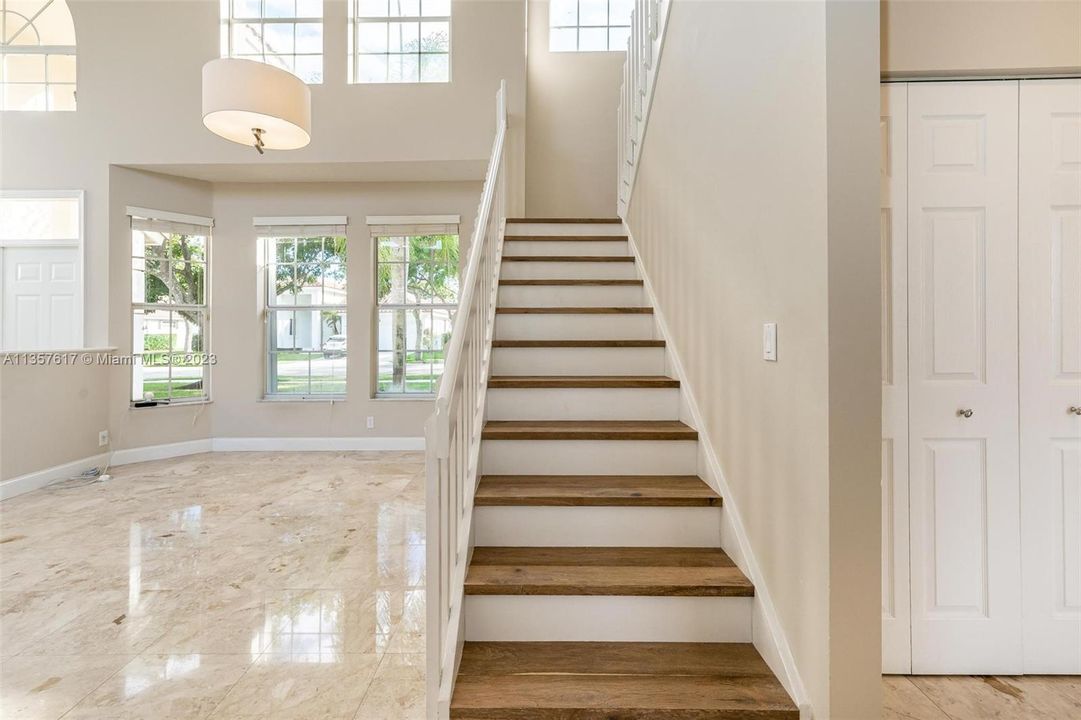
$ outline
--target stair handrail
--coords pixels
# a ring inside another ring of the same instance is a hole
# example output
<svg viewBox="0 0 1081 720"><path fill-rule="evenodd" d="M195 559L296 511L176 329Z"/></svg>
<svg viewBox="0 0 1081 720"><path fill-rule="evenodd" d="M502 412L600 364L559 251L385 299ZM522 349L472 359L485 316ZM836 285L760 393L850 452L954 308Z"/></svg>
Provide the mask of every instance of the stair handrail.
<svg viewBox="0 0 1081 720"><path fill-rule="evenodd" d="M624 67L617 118L617 204L620 217L626 218L637 175L641 146L644 138L652 101L654 87L663 48L666 26L672 0L635 0L631 21L631 28Z"/></svg>
<svg viewBox="0 0 1081 720"><path fill-rule="evenodd" d="M497 120L492 149L477 213L450 340L446 350L444 372L437 392L434 411L425 424L426 451L427 637L427 697L429 718L447 718L457 662L460 655L465 572L470 548L472 511L484 417L489 364L494 326L498 277L506 215L506 163L504 148L507 126L506 81L501 81L497 96Z"/></svg>

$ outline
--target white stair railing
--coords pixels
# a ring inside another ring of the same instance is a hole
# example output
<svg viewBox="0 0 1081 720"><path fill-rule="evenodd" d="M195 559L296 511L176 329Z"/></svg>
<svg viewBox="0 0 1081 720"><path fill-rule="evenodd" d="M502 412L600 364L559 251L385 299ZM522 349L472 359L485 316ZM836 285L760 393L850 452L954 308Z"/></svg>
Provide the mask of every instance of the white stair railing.
<svg viewBox="0 0 1081 720"><path fill-rule="evenodd" d="M505 80L497 93L497 120L495 136L477 215L443 374L437 395L435 411L425 425L427 479L426 505L427 581L427 681L429 718L448 718L455 671L463 639L461 631L465 576L471 545L471 521L479 458L480 442L485 416L485 403L505 221L506 167L504 148L507 125Z"/></svg>
<svg viewBox="0 0 1081 720"><path fill-rule="evenodd" d="M646 129L668 16L672 0L635 0L631 23L631 28L617 118L617 194L619 215L625 218L636 178L640 150Z"/></svg>

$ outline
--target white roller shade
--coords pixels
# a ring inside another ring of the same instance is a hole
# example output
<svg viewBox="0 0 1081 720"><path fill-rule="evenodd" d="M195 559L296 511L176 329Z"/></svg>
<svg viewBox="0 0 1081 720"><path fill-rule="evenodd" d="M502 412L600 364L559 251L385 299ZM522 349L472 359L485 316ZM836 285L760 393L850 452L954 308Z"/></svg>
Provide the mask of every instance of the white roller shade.
<svg viewBox="0 0 1081 720"><path fill-rule="evenodd" d="M200 236L209 236L214 221L208 218L197 218L189 215L186 220L176 219L170 219L162 217L141 217L132 215L131 220L131 228L138 231Z"/></svg>
<svg viewBox="0 0 1081 720"><path fill-rule="evenodd" d="M282 216L278 217L259 217L253 218L253 224L259 237L306 237L325 236L342 237L346 236L348 220L346 216Z"/></svg>
<svg viewBox="0 0 1081 720"><path fill-rule="evenodd" d="M390 237L453 234L459 234L460 215L420 216L368 216L367 221L371 235L377 237Z"/></svg>

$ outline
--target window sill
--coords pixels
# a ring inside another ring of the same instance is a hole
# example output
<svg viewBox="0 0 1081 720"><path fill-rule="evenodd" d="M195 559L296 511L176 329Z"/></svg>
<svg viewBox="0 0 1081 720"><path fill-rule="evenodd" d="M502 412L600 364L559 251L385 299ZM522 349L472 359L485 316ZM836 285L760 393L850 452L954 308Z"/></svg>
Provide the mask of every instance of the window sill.
<svg viewBox="0 0 1081 720"><path fill-rule="evenodd" d="M138 411L149 410L153 410L165 408L172 408L195 407L208 405L214 402L210 399L196 400L171 402L167 403L163 402L153 405L149 405L138 407L133 403L129 402L129 410Z"/></svg>
<svg viewBox="0 0 1081 720"><path fill-rule="evenodd" d="M370 398L374 401L407 402L422 402L429 403L435 400L437 396L436 394L418 395L404 395L400 396L390 395L377 395Z"/></svg>
<svg viewBox="0 0 1081 720"><path fill-rule="evenodd" d="M342 395L336 395L334 396L298 396L294 397L288 396L265 396L256 401L263 403L340 403L346 401L346 396Z"/></svg>

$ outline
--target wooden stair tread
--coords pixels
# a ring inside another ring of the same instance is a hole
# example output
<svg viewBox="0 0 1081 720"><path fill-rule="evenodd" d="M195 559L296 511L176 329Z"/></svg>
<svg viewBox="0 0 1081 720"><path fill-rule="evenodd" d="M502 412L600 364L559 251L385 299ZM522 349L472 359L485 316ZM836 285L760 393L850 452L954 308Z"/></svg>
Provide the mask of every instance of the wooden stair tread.
<svg viewBox="0 0 1081 720"><path fill-rule="evenodd" d="M665 347L666 343L664 340L608 340L493 340L493 348L643 348L656 348Z"/></svg>
<svg viewBox="0 0 1081 720"><path fill-rule="evenodd" d="M476 547L465 580L465 593L469 595L523 595L733 597L754 597L754 587L721 549L713 548L599 547Z"/></svg>
<svg viewBox="0 0 1081 720"><path fill-rule="evenodd" d="M475 503L479 506L721 506L723 500L698 476L650 476L486 475L481 478L475 497Z"/></svg>
<svg viewBox="0 0 1081 720"><path fill-rule="evenodd" d="M645 282L640 279L500 279L499 284L503 286L642 286Z"/></svg>
<svg viewBox="0 0 1081 720"><path fill-rule="evenodd" d="M586 421L582 420L568 421L517 421L488 421L482 432L482 438L492 440L697 440L699 433L680 421Z"/></svg>
<svg viewBox="0 0 1081 720"><path fill-rule="evenodd" d="M627 235L505 235L503 239L507 242L538 241L542 242L555 241L586 242L625 242L629 239Z"/></svg>
<svg viewBox="0 0 1081 720"><path fill-rule="evenodd" d="M518 218L507 218L506 221L509 224L610 224L622 224L622 218L569 218L565 217L553 218L522 217Z"/></svg>
<svg viewBox="0 0 1081 720"><path fill-rule="evenodd" d="M602 255L598 256L575 255L505 255L501 258L503 262L611 262L634 262L635 258L631 256Z"/></svg>
<svg viewBox="0 0 1081 720"><path fill-rule="evenodd" d="M798 720L799 712L753 646L747 643L540 642L465 642L451 706L451 717L461 720L723 720Z"/></svg>
<svg viewBox="0 0 1081 720"><path fill-rule="evenodd" d="M514 376L494 376L489 379L488 388L677 388L681 385L678 380L664 376L572 376L568 375L540 376L512 375Z"/></svg>
<svg viewBox="0 0 1081 720"><path fill-rule="evenodd" d="M496 314L653 314L653 307L616 306L602 307L586 306L588 307L496 307Z"/></svg>
<svg viewBox="0 0 1081 720"><path fill-rule="evenodd" d="M610 674L632 676L754 676L773 677L771 671L751 643L636 642L509 642L489 641L485 642L466 642L461 657L458 677L549 673L579 675Z"/></svg>

